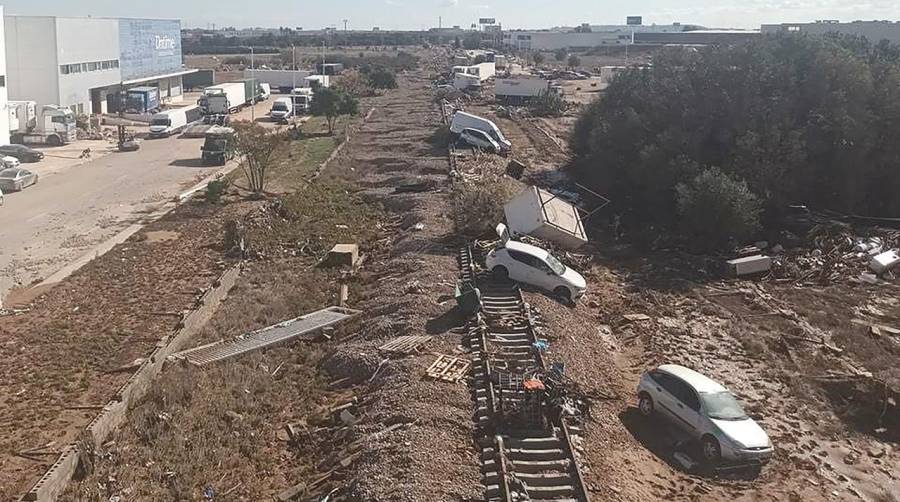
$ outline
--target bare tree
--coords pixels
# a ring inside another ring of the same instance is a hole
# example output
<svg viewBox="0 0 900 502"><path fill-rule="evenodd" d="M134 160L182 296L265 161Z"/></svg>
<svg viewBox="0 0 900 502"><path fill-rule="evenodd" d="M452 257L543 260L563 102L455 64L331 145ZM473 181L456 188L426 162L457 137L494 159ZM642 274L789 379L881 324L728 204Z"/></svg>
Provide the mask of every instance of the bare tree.
<svg viewBox="0 0 900 502"><path fill-rule="evenodd" d="M262 126L248 122L242 121L234 123L234 150L240 159L240 166L247 180L250 190L257 196L262 194L268 181L267 174L270 169L279 159L285 140L283 135L269 132Z"/></svg>

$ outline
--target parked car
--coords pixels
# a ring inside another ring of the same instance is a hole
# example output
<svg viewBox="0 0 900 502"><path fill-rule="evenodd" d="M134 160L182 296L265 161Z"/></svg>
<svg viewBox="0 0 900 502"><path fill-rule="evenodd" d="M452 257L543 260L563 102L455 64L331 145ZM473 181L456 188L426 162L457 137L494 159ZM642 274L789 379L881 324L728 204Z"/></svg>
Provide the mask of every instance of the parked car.
<svg viewBox="0 0 900 502"><path fill-rule="evenodd" d="M7 191L19 191L38 182L38 175L25 169L17 168L8 168L0 171L0 189Z"/></svg>
<svg viewBox="0 0 900 502"><path fill-rule="evenodd" d="M469 145L477 147L496 153L502 153L500 145L486 133L480 130L474 129L464 129L460 134L460 140Z"/></svg>
<svg viewBox="0 0 900 502"><path fill-rule="evenodd" d="M0 190L0 206L2 206L4 202L4 198L2 190Z"/></svg>
<svg viewBox="0 0 900 502"><path fill-rule="evenodd" d="M17 158L19 161L31 163L41 161L44 157L44 153L24 145L5 145L0 147L0 155L5 156L9 156Z"/></svg>
<svg viewBox="0 0 900 502"><path fill-rule="evenodd" d="M19 168L21 164L17 158L10 156L4 156L0 158L0 170L5 169L15 168Z"/></svg>
<svg viewBox="0 0 900 502"><path fill-rule="evenodd" d="M535 246L513 240L501 239L502 244L488 254L485 261L487 269L491 271L495 277L502 279L508 278L535 286L551 292L568 301L575 301L584 295L587 289L585 279L577 272L567 267L547 251Z"/></svg>
<svg viewBox="0 0 900 502"><path fill-rule="evenodd" d="M723 461L742 463L765 463L773 457L774 448L767 434L754 420L747 416L739 402L724 386L693 370L679 365L667 364L643 373L638 386L638 409L645 416L657 415L671 422L699 441L704 461L713 465Z"/></svg>

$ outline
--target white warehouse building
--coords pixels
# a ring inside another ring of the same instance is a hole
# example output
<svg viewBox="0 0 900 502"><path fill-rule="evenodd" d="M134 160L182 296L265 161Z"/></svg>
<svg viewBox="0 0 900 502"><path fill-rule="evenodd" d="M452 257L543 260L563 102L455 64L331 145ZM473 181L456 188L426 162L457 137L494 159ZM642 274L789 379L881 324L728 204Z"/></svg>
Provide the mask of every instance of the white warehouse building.
<svg viewBox="0 0 900 502"><path fill-rule="evenodd" d="M10 143L10 134L8 104L8 80L6 60L4 45L5 38L3 32L3 25L0 23L0 145L6 145ZM0 6L0 19L3 15L3 6Z"/></svg>
<svg viewBox="0 0 900 502"><path fill-rule="evenodd" d="M27 16L4 16L5 46L4 52L9 71L7 82L10 99L36 101L39 105L56 104L67 107L77 114L108 113L119 111L120 89L140 86L158 87L162 102L182 101L182 76L193 71L182 69L181 24L180 20Z"/></svg>

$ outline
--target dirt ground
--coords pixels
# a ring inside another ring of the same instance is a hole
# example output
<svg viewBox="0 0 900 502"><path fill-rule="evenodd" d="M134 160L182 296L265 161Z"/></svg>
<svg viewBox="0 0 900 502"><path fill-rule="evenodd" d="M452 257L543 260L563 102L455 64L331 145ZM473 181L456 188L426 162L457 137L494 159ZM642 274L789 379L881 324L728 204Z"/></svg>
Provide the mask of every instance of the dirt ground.
<svg viewBox="0 0 900 502"><path fill-rule="evenodd" d="M197 260L200 270L218 270L221 251L215 248L223 217L230 214L244 223L252 252L240 282L197 342L232 336L337 302L337 283L349 284L349 305L364 312L330 342L290 344L201 370L171 366L148 398L130 413L128 424L93 456L92 471L71 486L63 500L197 500L263 500L303 481L308 486L303 500L417 501L482 500L478 455L473 444L472 400L466 385L432 381L423 375L438 353L465 357L453 296L460 239L454 230L446 142L437 105L431 102L430 76L437 73L439 53L419 71L400 76L400 88L364 102L360 107L369 117L353 119L350 141L311 185L308 170L289 170L280 181L284 203L230 201L212 215L195 206L180 227L164 219L154 231L178 232L193 245L156 233L127 247L164 246L165 260ZM669 252L643 252L608 236L601 216L588 222L593 243L575 253L558 253L588 279L589 293L572 308L537 291L525 290L526 300L539 310L550 338L550 361L565 361L567 374L595 397L581 452L587 484L595 500L897 500L900 496L897 443L900 429L896 402L898 338L888 333L877 336L853 320L899 326L898 285L833 284L818 286L719 279L700 258ZM100 372L140 355L138 338L155 329L121 319L172 324L141 312L179 309L174 291L197 286L194 276L158 288L169 303L112 307L85 297L90 286L98 299L128 272L109 268L107 283L89 282L81 273L46 297L47 311L37 310L21 334L10 327L15 318L0 319L3 348L2 356L19 362L50 357L45 367L64 361L76 390L54 390L60 379L36 369L26 378L13 367L2 375L4 453L47 442L59 428L30 411L46 401L94 403L113 378ZM716 477L704 472L687 472L672 460L674 430L636 415L634 389L641 372L663 361L690 365L729 386L769 433L776 448L776 458L759 473ZM543 186L572 187L559 169L569 161L564 139L572 117L557 119L496 119L514 146L514 156L527 164L525 181ZM324 249L347 238L360 242L364 259L357 273L315 266ZM18 494L37 464L5 455L0 486L17 485L2 496ZM421 351L407 356L388 355L377 347L400 335L432 335ZM109 324L122 330L97 339L92 352L78 334ZM60 328L51 323L103 311L104 307L117 315ZM494 117L491 105L473 103L466 110ZM68 334L67 343L40 336L52 329ZM506 161L487 156L489 169L504 169ZM646 320L628 321L624 314L645 314ZM120 267L115 250L107 265ZM123 297L144 299L144 290ZM416 185L425 191L396 189Z"/></svg>

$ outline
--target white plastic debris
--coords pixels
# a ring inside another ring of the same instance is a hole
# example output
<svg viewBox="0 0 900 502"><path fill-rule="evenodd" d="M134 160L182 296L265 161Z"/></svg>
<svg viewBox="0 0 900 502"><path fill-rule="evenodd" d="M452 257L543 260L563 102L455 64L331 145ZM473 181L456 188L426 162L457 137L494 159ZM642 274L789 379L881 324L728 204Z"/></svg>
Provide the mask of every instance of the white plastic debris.
<svg viewBox="0 0 900 502"><path fill-rule="evenodd" d="M772 264L772 260L769 256L763 255L755 255L734 259L727 262L731 270L735 275L739 276L755 274L769 271Z"/></svg>
<svg viewBox="0 0 900 502"><path fill-rule="evenodd" d="M872 258L869 263L869 268L878 274L881 274L890 270L899 264L900 264L900 255L897 250L891 250L877 255Z"/></svg>

